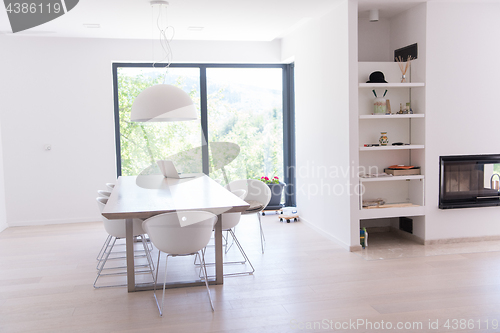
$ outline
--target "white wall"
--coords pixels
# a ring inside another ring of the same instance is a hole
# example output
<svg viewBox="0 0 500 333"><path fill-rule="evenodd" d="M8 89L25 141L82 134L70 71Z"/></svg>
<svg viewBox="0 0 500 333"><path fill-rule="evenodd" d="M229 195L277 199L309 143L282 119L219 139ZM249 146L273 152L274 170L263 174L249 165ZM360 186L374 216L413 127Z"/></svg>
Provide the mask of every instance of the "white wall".
<svg viewBox="0 0 500 333"><path fill-rule="evenodd" d="M500 235L500 207L475 208L446 210L438 210L438 159L440 155L468 154L485 154L500 153L500 148L497 129L500 122L500 114L498 106L498 96L500 89L500 64L496 59L496 55L500 54L500 44L497 39L500 34L500 4L477 1L470 3L443 3L432 1L427 6L427 95L426 190L427 211L426 216L426 240Z"/></svg>
<svg viewBox="0 0 500 333"><path fill-rule="evenodd" d="M4 52L0 52L0 117L4 167L7 221L10 226L78 222L99 220L95 202L96 190L103 188L106 182L113 182L116 178L112 81L112 62L140 61L147 62L152 60L151 41L90 39L40 38L0 35L0 43ZM255 42L179 42L173 41L174 62L211 62L276 63L280 61L280 42L259 43ZM2 220L2 194L0 190L0 224ZM44 144L52 144L52 150L48 152L44 150Z"/></svg>
<svg viewBox="0 0 500 333"><path fill-rule="evenodd" d="M351 166L359 166L359 138L358 115L358 58L359 52L358 47L360 46L358 40L360 32L358 30L358 6L357 1L349 1L348 15L349 25L349 118L349 149ZM350 234L350 250L352 251L361 249L359 238L359 230L360 226L359 213L359 186L358 169L351 171L350 180Z"/></svg>
<svg viewBox="0 0 500 333"><path fill-rule="evenodd" d="M391 58L387 61L393 61L394 50L416 43L418 44L418 59L411 62L411 80L414 82L425 82L426 46L426 14L427 3L423 3L408 10L391 19L390 24L390 48Z"/></svg>
<svg viewBox="0 0 500 333"><path fill-rule="evenodd" d="M5 185L4 176L3 155L3 151L1 143L1 134L0 135L0 232L1 232L7 228L8 226L6 215L5 198ZM1 128L0 127L0 132L1 132Z"/></svg>
<svg viewBox="0 0 500 333"><path fill-rule="evenodd" d="M348 248L351 244L350 236L349 169L349 87L348 0L341 0L334 9L320 18L313 20L282 40L282 59L295 58L295 88L297 175L297 204L301 214L301 219Z"/></svg>
<svg viewBox="0 0 500 333"><path fill-rule="evenodd" d="M380 18L379 22L370 22L368 17L360 17L358 24L358 57L359 61L381 62L393 60L393 50L390 46L391 28L390 19Z"/></svg>

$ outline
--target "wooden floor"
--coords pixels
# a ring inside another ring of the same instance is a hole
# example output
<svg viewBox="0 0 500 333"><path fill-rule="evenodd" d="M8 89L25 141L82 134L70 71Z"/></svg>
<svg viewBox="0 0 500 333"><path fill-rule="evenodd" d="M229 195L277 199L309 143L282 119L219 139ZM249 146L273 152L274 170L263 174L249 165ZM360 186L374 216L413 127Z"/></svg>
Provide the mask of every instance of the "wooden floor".
<svg viewBox="0 0 500 333"><path fill-rule="evenodd" d="M96 256L106 236L100 223L73 224L52 226L9 228L0 234L0 332L249 332L385 332L500 332L500 252L439 255L381 260L366 260L359 255L347 251L318 234L303 223L281 224L274 214L263 218L267 242L265 255L260 253L257 220L248 217L237 227L237 233L256 269L255 275L226 278L224 286L211 286L216 312L211 311L204 287L184 288L167 291L166 314L160 318L151 292L127 293L125 288L94 289L92 285L95 275ZM192 262L173 263L172 271L182 268L194 272ZM449 328L444 327L448 319Z"/></svg>

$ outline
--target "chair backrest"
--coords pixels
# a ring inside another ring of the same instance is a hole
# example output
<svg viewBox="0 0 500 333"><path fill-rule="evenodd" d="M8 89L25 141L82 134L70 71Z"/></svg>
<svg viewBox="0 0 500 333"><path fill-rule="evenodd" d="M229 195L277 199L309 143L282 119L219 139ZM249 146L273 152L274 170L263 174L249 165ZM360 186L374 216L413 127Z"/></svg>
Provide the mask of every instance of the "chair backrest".
<svg viewBox="0 0 500 333"><path fill-rule="evenodd" d="M202 211L186 211L161 214L151 217L143 222L143 228L149 236L154 246L163 252L178 255L195 253L204 248L208 243L210 239L214 225L217 220L217 216L211 213Z"/></svg>
<svg viewBox="0 0 500 333"><path fill-rule="evenodd" d="M239 223L241 216L241 212L237 212L239 213L226 213L222 214L222 230L228 230L233 228Z"/></svg>
<svg viewBox="0 0 500 333"><path fill-rule="evenodd" d="M106 183L106 187L110 190L108 191L112 191L114 189L115 185L114 183Z"/></svg>
<svg viewBox="0 0 500 333"><path fill-rule="evenodd" d="M110 220L102 215L101 216L103 223L105 229L108 234L114 237L121 238L126 238L126 230L125 219L116 219ZM133 236L137 236L145 233L142 227L142 221L134 218L133 225ZM101 197L96 198L99 210L100 210L101 214L106 204L109 198Z"/></svg>
<svg viewBox="0 0 500 333"><path fill-rule="evenodd" d="M99 190L97 191L100 197L104 197L109 198L111 194L111 192L102 190Z"/></svg>
<svg viewBox="0 0 500 333"><path fill-rule="evenodd" d="M242 189L247 191L244 201L248 201L251 200L256 201L262 204L264 209L267 206L271 198L271 191L268 185L263 182L259 180L253 179L248 179L244 180L237 180L230 183L225 187L232 192Z"/></svg>
<svg viewBox="0 0 500 333"><path fill-rule="evenodd" d="M240 199L244 199L246 197L247 191L244 189L237 189L233 191L230 191L235 195L239 197Z"/></svg>

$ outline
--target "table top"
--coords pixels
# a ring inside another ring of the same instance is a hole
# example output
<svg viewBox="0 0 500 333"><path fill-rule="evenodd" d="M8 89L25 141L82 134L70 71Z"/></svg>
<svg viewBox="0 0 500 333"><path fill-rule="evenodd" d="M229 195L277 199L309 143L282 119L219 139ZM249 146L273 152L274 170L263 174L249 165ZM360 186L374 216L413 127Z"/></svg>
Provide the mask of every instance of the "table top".
<svg viewBox="0 0 500 333"><path fill-rule="evenodd" d="M201 173L196 178L178 179L166 178L162 175L132 176L120 176L102 213L108 219L140 218L145 219L163 213L187 210L199 210L211 212L217 215L228 212L243 212L250 206L246 202L234 195L209 177Z"/></svg>

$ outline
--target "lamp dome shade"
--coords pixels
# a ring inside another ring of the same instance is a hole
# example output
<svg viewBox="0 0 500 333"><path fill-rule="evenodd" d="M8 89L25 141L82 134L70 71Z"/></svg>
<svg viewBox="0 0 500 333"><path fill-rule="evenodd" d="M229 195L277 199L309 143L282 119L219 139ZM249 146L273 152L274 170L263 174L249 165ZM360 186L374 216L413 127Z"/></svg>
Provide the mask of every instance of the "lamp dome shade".
<svg viewBox="0 0 500 333"><path fill-rule="evenodd" d="M197 109L188 94L181 89L175 86L166 84L159 84L147 88L140 93L136 98L133 103L131 111L131 121L138 122L161 122L174 121L197 120Z"/></svg>

